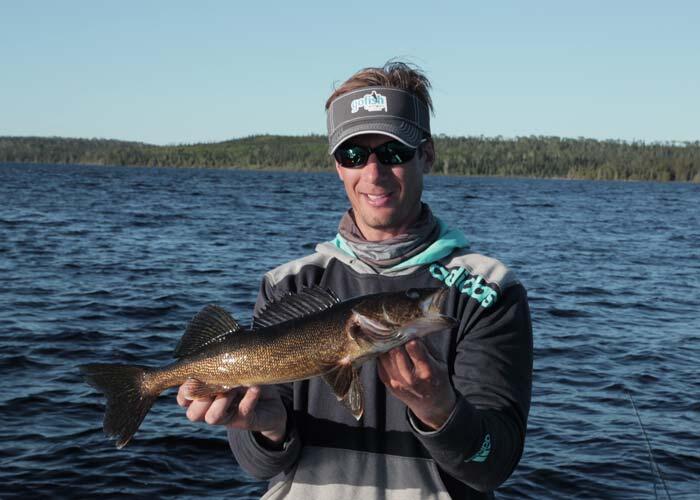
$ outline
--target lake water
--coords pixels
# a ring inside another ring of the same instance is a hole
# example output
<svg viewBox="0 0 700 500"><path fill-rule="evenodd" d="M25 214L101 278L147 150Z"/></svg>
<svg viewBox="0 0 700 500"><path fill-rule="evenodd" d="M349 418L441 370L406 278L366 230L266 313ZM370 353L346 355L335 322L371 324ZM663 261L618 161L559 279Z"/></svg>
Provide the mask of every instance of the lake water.
<svg viewBox="0 0 700 500"><path fill-rule="evenodd" d="M128 447L118 451L102 433L103 399L80 379L76 366L86 362L167 363L188 320L207 303L220 304L248 323L263 271L312 251L316 242L332 238L347 200L334 174L256 172L198 169L150 169L113 167L0 165L0 371L4 385L0 395L0 467L1 497L94 497L100 495L257 498L265 487L241 471L230 454L223 429L188 422L171 391L161 397ZM700 185L479 178L427 177L425 199L446 222L465 231L475 250L498 258L514 269L529 291L534 325L535 361L533 396L525 453L516 472L498 492L497 498L668 498L700 499ZM636 403L643 429L631 403Z"/></svg>

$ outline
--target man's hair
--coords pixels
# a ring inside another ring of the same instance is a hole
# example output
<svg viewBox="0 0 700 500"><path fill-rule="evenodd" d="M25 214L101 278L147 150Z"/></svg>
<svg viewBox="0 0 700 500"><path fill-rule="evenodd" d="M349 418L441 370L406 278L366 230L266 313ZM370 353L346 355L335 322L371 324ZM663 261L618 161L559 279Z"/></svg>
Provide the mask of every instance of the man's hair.
<svg viewBox="0 0 700 500"><path fill-rule="evenodd" d="M429 92L431 85L425 74L417 66L395 60L389 60L381 67L368 67L357 72L338 87L328 99L325 106L327 110L332 101L342 95L357 89L373 86L377 86L397 88L411 93L424 102L432 114L433 110L432 101Z"/></svg>

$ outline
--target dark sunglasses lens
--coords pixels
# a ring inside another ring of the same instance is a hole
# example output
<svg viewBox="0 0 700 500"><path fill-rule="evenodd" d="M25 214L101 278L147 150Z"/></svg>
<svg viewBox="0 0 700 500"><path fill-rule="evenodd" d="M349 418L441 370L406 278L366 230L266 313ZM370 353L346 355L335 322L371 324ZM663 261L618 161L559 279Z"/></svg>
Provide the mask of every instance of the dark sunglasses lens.
<svg viewBox="0 0 700 500"><path fill-rule="evenodd" d="M379 146L373 150L362 146L354 145L342 145L335 151L334 155L339 164L347 168L361 168L366 164L372 151L376 153L378 161L385 165L397 165L405 163L411 160L415 155L416 149L395 140Z"/></svg>
<svg viewBox="0 0 700 500"><path fill-rule="evenodd" d="M337 149L334 155L336 159L343 167L350 168L357 168L365 165L367 161L369 154L367 149L360 146L351 145L349 146L342 146Z"/></svg>
<svg viewBox="0 0 700 500"><path fill-rule="evenodd" d="M406 145L398 141L391 141L380 146L375 151L380 162L386 165L396 165L405 163L411 160L415 156L416 149Z"/></svg>

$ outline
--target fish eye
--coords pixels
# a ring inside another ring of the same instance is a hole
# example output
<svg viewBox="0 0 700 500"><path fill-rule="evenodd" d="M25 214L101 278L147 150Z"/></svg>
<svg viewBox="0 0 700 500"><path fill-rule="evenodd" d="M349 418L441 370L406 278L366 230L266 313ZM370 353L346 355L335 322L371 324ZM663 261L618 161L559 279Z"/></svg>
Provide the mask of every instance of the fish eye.
<svg viewBox="0 0 700 500"><path fill-rule="evenodd" d="M410 289L406 291L406 296L411 299L415 299L419 298L420 294L419 294L418 290L414 289Z"/></svg>

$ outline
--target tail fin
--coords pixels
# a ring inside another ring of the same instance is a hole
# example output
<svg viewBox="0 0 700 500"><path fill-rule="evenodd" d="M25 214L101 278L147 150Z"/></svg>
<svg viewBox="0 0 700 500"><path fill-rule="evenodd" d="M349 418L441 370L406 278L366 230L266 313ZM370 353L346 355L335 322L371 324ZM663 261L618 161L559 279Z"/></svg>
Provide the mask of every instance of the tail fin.
<svg viewBox="0 0 700 500"><path fill-rule="evenodd" d="M103 425L104 432L109 436L117 438L116 445L119 450L128 443L135 433L158 396L158 393L152 394L146 391L144 382L149 369L141 367L125 365L105 364L88 364L80 367L83 374L88 384L103 393L106 398L106 410Z"/></svg>

